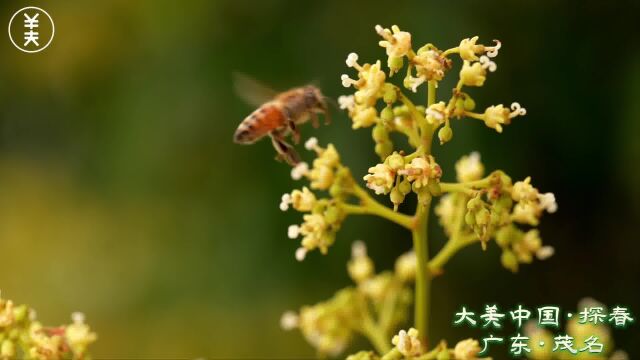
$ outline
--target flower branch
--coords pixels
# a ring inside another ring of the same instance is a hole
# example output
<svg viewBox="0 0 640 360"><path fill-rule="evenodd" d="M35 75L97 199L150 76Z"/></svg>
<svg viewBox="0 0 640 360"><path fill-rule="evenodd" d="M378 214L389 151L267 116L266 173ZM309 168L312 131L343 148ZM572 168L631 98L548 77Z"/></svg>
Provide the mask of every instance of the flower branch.
<svg viewBox="0 0 640 360"><path fill-rule="evenodd" d="M284 195L280 206L283 211L290 207L305 213L302 224L289 226L289 237L302 239L295 258L302 260L309 251L316 249L325 254L334 242L344 220L350 215L375 215L397 224L411 231L414 250L399 257L392 272L375 273L373 261L366 254L364 243L355 242L347 269L356 286L341 289L329 300L302 309L282 323L300 329L309 342L323 354L338 356L357 332L369 339L376 352L362 351L348 357L349 360L399 359L476 359L480 349L477 340L469 339L460 341L451 349L443 340L431 349L429 342L436 337L429 331L431 281L454 255L466 247L479 242L484 250L493 239L502 251L500 261L505 268L515 272L520 264L531 263L534 257L543 260L553 255L553 247L543 246L537 230L521 230L519 226L536 226L544 212L555 213L557 206L553 193L542 193L532 185L530 178L515 182L500 169L486 176L478 152L463 157L455 164L456 182L440 182L443 171L432 152L433 138L436 132L441 146L453 139L452 120L467 117L479 120L499 133L517 117L525 115L526 111L518 103L491 105L481 112L476 111L476 102L466 90L483 86L488 74L498 69L494 59L502 45L497 41L489 46L478 43L478 37L463 39L457 46L444 51L429 43L415 50L410 33L393 26L389 29L376 25L376 33L382 38L379 45L385 49L388 72L383 68L383 61L361 62L356 52L347 55L346 66L357 72L356 76L342 74L341 80L344 87L353 89L353 93L339 97L340 108L347 111L354 129L370 128L380 162L370 167L363 177L366 187L381 196L385 196L393 206L387 206L358 184L332 144L320 147L315 138L310 138L304 146L317 154L311 166L301 163L292 170L292 178L309 180L309 186ZM433 210L449 239L432 259L429 254L428 227L430 208L435 196L440 200ZM438 102L436 88L452 67L451 55L458 55L462 61L457 83L448 99ZM406 318L411 300L414 304L413 329L401 330L389 342L388 338ZM405 89L415 93L424 84L426 88L426 104L416 104L405 95ZM399 213L398 209L408 196L418 198L414 215ZM406 136L410 149L400 148L391 140L393 131ZM406 66L401 87L390 80ZM414 297L408 292L414 283ZM317 191L328 193L324 198Z"/></svg>

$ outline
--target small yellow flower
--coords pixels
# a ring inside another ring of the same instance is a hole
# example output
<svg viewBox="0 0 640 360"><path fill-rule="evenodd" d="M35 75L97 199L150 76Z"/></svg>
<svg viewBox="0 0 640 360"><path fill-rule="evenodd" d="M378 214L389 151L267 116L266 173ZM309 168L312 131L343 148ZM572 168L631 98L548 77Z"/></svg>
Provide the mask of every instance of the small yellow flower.
<svg viewBox="0 0 640 360"><path fill-rule="evenodd" d="M479 352L481 351L478 341L471 338L464 340L457 343L454 349L454 355L456 360L476 360Z"/></svg>
<svg viewBox="0 0 640 360"><path fill-rule="evenodd" d="M311 211L316 201L316 197L307 187L303 187L302 191L295 189L291 194L291 204L296 211L305 212Z"/></svg>
<svg viewBox="0 0 640 360"><path fill-rule="evenodd" d="M457 176L458 181L463 182L468 182L477 180L481 179L484 173L484 167L481 161L480 154L477 152L473 152L467 156L463 156L455 165Z"/></svg>
<svg viewBox="0 0 640 360"><path fill-rule="evenodd" d="M355 241L352 246L352 255L351 259L347 264L347 269L350 276L356 283L360 283L370 278L374 272L374 265L372 260L368 256L366 250L366 245L361 241Z"/></svg>
<svg viewBox="0 0 640 360"><path fill-rule="evenodd" d="M355 292L351 289L344 289L335 294L334 297L324 302L319 303L312 306L306 306L301 309L298 318L297 325L308 342L322 355L336 357L342 353L353 337L352 323L356 323L360 321L354 307L354 298Z"/></svg>
<svg viewBox="0 0 640 360"><path fill-rule="evenodd" d="M9 339L6 339L1 342L0 349L0 358L5 359L12 359L16 357L16 347L13 341Z"/></svg>
<svg viewBox="0 0 640 360"><path fill-rule="evenodd" d="M415 279L416 273L417 261L415 251L411 251L401 255L396 261L395 264L395 273L398 278L403 282L410 281Z"/></svg>
<svg viewBox="0 0 640 360"><path fill-rule="evenodd" d="M541 212L539 208L536 204L529 202L520 202L515 205L513 209L513 213L511 216L512 220L520 223L527 224L534 226L537 226L539 222L538 218L540 217Z"/></svg>
<svg viewBox="0 0 640 360"><path fill-rule="evenodd" d="M428 157L418 157L413 159L410 163L405 166L405 169L398 172L403 175L406 175L408 180L413 183L413 186L418 189L427 186L430 181L438 181L442 173L440 166L435 161L433 157L429 155Z"/></svg>
<svg viewBox="0 0 640 360"><path fill-rule="evenodd" d="M491 106L487 108L481 118L485 122L486 126L496 129L497 132L502 133L502 124L510 124L512 118L526 115L526 109L521 107L519 103L515 102L511 104L511 111L503 106L504 105Z"/></svg>
<svg viewBox="0 0 640 360"><path fill-rule="evenodd" d="M463 85L468 86L474 86L478 87L483 86L486 79L486 71L484 67L478 62L470 63L469 61L465 61L460 72L460 79Z"/></svg>
<svg viewBox="0 0 640 360"><path fill-rule="evenodd" d="M509 124L511 119L509 109L500 104L496 106L491 106L486 108L483 119L487 127L494 128L498 133L502 133L502 124Z"/></svg>
<svg viewBox="0 0 640 360"><path fill-rule="evenodd" d="M418 332L415 328L411 328L407 331L401 329L397 336L396 334L392 340L392 344L395 345L399 352L403 355L407 357L413 357L418 356L422 354L422 346L418 337Z"/></svg>
<svg viewBox="0 0 640 360"><path fill-rule="evenodd" d="M558 206L556 202L555 196L553 193L549 192L548 193L540 194L538 196L539 203L541 208L549 213L553 213L557 211Z"/></svg>
<svg viewBox="0 0 640 360"><path fill-rule="evenodd" d="M315 166L315 160L314 162L314 166L310 172L309 177L311 181L309 186L313 189L325 190L329 188L333 183L334 179L334 171L330 167L322 165Z"/></svg>
<svg viewBox="0 0 640 360"><path fill-rule="evenodd" d="M370 127L370 126L375 125L378 120L378 116L377 111L374 107L368 107L356 106L353 112L352 118L353 122L352 127L354 129Z"/></svg>
<svg viewBox="0 0 640 360"><path fill-rule="evenodd" d="M425 79L427 81L439 81L443 79L446 71L450 66L450 62L445 58L441 56L440 52L433 49L420 49L412 61L415 65L418 77Z"/></svg>
<svg viewBox="0 0 640 360"><path fill-rule="evenodd" d="M358 284L358 289L364 294L371 299L376 302L382 301L389 292L390 286L392 282L392 277L387 273L383 273L367 279L363 281Z"/></svg>
<svg viewBox="0 0 640 360"><path fill-rule="evenodd" d="M391 30L382 28L380 25L376 25L375 30L385 40L379 41L380 46L386 49L386 52L389 57L402 57L406 55L411 48L411 34L400 30L398 26L394 25L392 26Z"/></svg>
<svg viewBox="0 0 640 360"><path fill-rule="evenodd" d="M459 54L462 59L468 61L477 61L478 59L475 53L481 53L484 49L484 45L476 45L476 41L478 40L479 36L475 36L471 39L467 38L462 40L459 45Z"/></svg>
<svg viewBox="0 0 640 360"><path fill-rule="evenodd" d="M334 167L338 165L340 161L340 157L336 149L333 144L328 144L327 148L322 151L319 156L316 160L319 164L330 167ZM315 161L314 164L315 166Z"/></svg>
<svg viewBox="0 0 640 360"><path fill-rule="evenodd" d="M35 322L30 325L29 332L32 342L32 346L29 351L30 358L41 360L57 359L61 358L62 352L63 338L58 335L49 336L45 333L41 323Z"/></svg>
<svg viewBox="0 0 640 360"><path fill-rule="evenodd" d="M388 194L393 186L395 181L396 173L389 165L384 163L382 164L378 164L374 167L370 167L368 170L369 174L364 176L364 179L367 183L367 187L375 191L376 194Z"/></svg>
<svg viewBox="0 0 640 360"><path fill-rule="evenodd" d="M10 300L6 300L0 299L0 327L7 327L14 323L14 303Z"/></svg>
<svg viewBox="0 0 640 360"><path fill-rule="evenodd" d="M322 238L325 230L327 226L326 222L323 216L319 214L305 214L303 217L304 223L300 227L300 234L304 236L302 244L306 249L311 250L321 246L322 242Z"/></svg>
<svg viewBox="0 0 640 360"><path fill-rule="evenodd" d="M339 164L340 160L339 156L335 148L332 144L329 144L325 150L316 145L313 148L319 156L313 161L313 168L307 173L310 180L310 187L313 189L327 190L333 183L335 175L334 173L335 167ZM308 145L312 145L308 140Z"/></svg>
<svg viewBox="0 0 640 360"><path fill-rule="evenodd" d="M511 196L514 201L533 201L537 199L539 194L538 190L531 185L531 177L527 177L524 181L519 181L514 184L512 189Z"/></svg>
<svg viewBox="0 0 640 360"><path fill-rule="evenodd" d="M444 102L440 100L440 102L433 104L426 109L425 113L427 122L430 124L438 126L444 123L447 117L446 110L446 106Z"/></svg>
<svg viewBox="0 0 640 360"><path fill-rule="evenodd" d="M522 243L526 246L527 250L534 253L539 250L542 246L542 241L540 237L539 232L536 228L531 230L527 231L524 235L522 239Z"/></svg>
<svg viewBox="0 0 640 360"><path fill-rule="evenodd" d="M382 96L382 88L386 79L386 75L381 69L381 64L379 60L375 64L371 65L367 64L359 75L362 80L364 80L364 85L359 87L354 95L357 103L373 106L377 100Z"/></svg>
<svg viewBox="0 0 640 360"><path fill-rule="evenodd" d="M422 77L414 77L409 74L408 73L403 82L403 85L407 88L412 90L412 92L416 93L419 86L426 82L426 79Z"/></svg>
<svg viewBox="0 0 640 360"><path fill-rule="evenodd" d="M91 332L90 327L84 322L84 314L80 313L74 313L72 316L73 323L65 328L65 336L67 344L68 344L75 356L81 358L90 344L96 341L97 335L93 332Z"/></svg>

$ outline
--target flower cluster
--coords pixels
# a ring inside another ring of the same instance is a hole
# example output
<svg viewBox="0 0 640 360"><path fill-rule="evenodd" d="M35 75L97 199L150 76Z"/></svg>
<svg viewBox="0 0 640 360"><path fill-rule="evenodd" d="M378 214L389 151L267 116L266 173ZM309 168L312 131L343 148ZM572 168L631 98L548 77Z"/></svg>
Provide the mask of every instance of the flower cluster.
<svg viewBox="0 0 640 360"><path fill-rule="evenodd" d="M4 359L21 358L26 358L42 360L53 360L65 358L82 359L87 355L87 349L90 344L96 341L97 336L86 324L82 313L72 313L72 324L55 327L45 327L37 321L35 311L26 305L16 305L10 300L0 298L0 358Z"/></svg>
<svg viewBox="0 0 640 360"><path fill-rule="evenodd" d="M303 223L291 225L288 230L288 236L292 239L302 236L301 247L296 250L296 259L302 262L308 251L319 249L324 255L335 240L335 236L346 216L340 205L353 183L349 170L341 165L339 154L331 143L325 148L318 145L317 139L311 138L304 144L307 149L315 152L317 156L314 160L311 168L303 161L291 170L292 179L298 180L304 177L309 180L311 189L328 191L332 198L319 198L307 187L284 194L281 199L280 208L284 212L291 207L300 212L307 212L303 217Z"/></svg>
<svg viewBox="0 0 640 360"><path fill-rule="evenodd" d="M414 357L418 356L422 354L423 350L422 346L418 337L418 331L414 328L410 328L408 331L402 330L396 335L392 339L392 344L396 346L397 350L406 357Z"/></svg>
<svg viewBox="0 0 640 360"><path fill-rule="evenodd" d="M507 269L513 272L517 272L519 264L527 264L532 262L534 256L540 260L544 260L550 257L554 254L554 248L550 246L543 246L538 229L532 229L525 232L512 225L504 227L497 231L495 236L496 242L502 249L501 261L503 266Z"/></svg>
<svg viewBox="0 0 640 360"><path fill-rule="evenodd" d="M286 330L298 328L307 340L320 354L334 356L339 355L349 344L356 333L371 335L371 323L374 317L386 333L406 319L407 313L407 306L411 301L411 294L405 280L415 276L415 263L413 267L414 273L409 275L411 266L406 264L401 265L401 272L383 272L375 275L373 261L367 256L366 245L360 241L355 241L352 246L352 256L347 265L348 273L355 283L356 287L348 287L340 290L330 299L311 306L304 306L297 313L289 311L283 314L280 325Z"/></svg>
<svg viewBox="0 0 640 360"><path fill-rule="evenodd" d="M438 182L443 172L432 156L404 156L395 152L386 158L383 163L380 163L368 169L369 174L364 176L367 187L375 191L376 194L390 194L390 199L394 206L396 211L398 207L404 200L405 196L412 191L419 195L419 199L424 199L424 195L430 194L437 191Z"/></svg>
<svg viewBox="0 0 640 360"><path fill-rule="evenodd" d="M332 144L322 148L314 137L304 144L317 155L311 166L301 161L291 172L293 180L308 179L309 185L283 195L280 207L283 211L291 208L304 213L302 224L290 225L288 232L290 238L302 237L301 246L296 252L296 258L301 261L309 251L317 249L326 254L346 218L351 215L376 215L411 231L414 248L397 258L393 271L377 272L363 242L354 242L346 270L355 284L337 292L331 299L282 316L282 327L288 329L299 328L307 340L323 355L338 356L358 333L367 337L376 351L360 351L347 358L351 360L382 359L444 359L477 360L481 348L477 340L465 339L450 349L444 341L431 348L427 340L436 338L427 333L429 298L426 290L432 278L439 274L448 260L466 246L480 242L484 248L493 238L502 250L501 262L510 271L517 271L519 264L532 262L533 258L545 259L553 255L553 247L544 246L536 229L522 229L517 226L536 226L544 212L555 213L557 206L553 193L542 193L531 185L530 178L514 183L508 175L498 170L487 175L479 153L475 152L461 158L455 165L457 183L443 182L443 170L431 149L436 135L441 145L453 139L452 120L475 119L499 133L516 117L526 115L526 110L515 102L508 107L501 104L487 106L476 112L476 102L466 90L484 86L488 75L498 69L494 60L501 46L499 40L489 46L478 43L478 36L464 39L455 47L443 51L431 43L414 47L412 35L395 25L388 29L378 25L374 29L380 37L379 45L386 52L386 61L361 62L356 52L347 55L346 66L358 72L356 76L344 74L340 78L344 87L354 90L338 99L340 108L347 111L354 129L370 128L380 162L371 166L361 179L370 191L360 186L347 167L342 164L338 151ZM441 197L435 212L449 240L431 259L425 249L429 248L427 226L431 204L436 197ZM436 95L439 83L453 68L455 53L461 63L457 82L449 97L439 101ZM408 306L414 300L414 328L396 333L409 312ZM414 214L404 214L399 209L408 196L415 196L417 202ZM427 103L416 104L403 92L416 92L425 86ZM406 66L406 73L400 87L390 80ZM386 196L392 207L378 202L371 193ZM393 133L405 138L410 149L400 147ZM416 297L411 296L410 289L415 284Z"/></svg>
<svg viewBox="0 0 640 360"><path fill-rule="evenodd" d="M515 223L536 226L543 211L556 212L557 206L553 193L542 194L530 184L530 177L512 185L511 179L504 173L497 171L483 179L484 166L480 160L480 155L475 152L461 158L455 166L461 192L443 196L435 211L449 236L458 230L460 237L469 239L475 237L485 245L490 238L495 237L497 243L503 250L501 260L504 267L516 273L519 263L531 263L535 255L541 261L553 255L554 249L550 246L543 246L538 231L534 229L524 232L516 227ZM461 214L464 214L464 224L460 224Z"/></svg>
<svg viewBox="0 0 640 360"><path fill-rule="evenodd" d="M421 343L418 330L413 327L408 330L400 330L399 333L392 338L392 344L395 346L388 354L381 358L374 353L369 351L362 351L347 357L347 360L370 360L393 359L414 359L437 360L483 360L491 360L491 358L479 358L478 355L482 350L478 341L471 338L460 341L452 348L448 348L447 343L443 340L435 347L427 352Z"/></svg>
<svg viewBox="0 0 640 360"><path fill-rule="evenodd" d="M393 144L389 137L389 132L396 131L407 135L410 145L417 147L426 125L438 130L438 137L442 145L452 139L453 131L450 125L450 119L466 117L483 121L486 126L499 132L503 132L503 126L510 124L514 117L526 115L526 110L516 102L507 107L501 104L488 106L481 114L474 112L476 105L472 97L461 89L465 87L480 87L484 85L488 72L495 72L498 66L492 59L496 57L501 46L500 41L494 40L495 45L489 46L477 43L478 37L463 39L457 47L442 51L431 44L427 44L414 51L411 34L394 25L389 29L376 25L375 30L382 39L378 44L386 50L389 75L386 75L379 60L372 64L366 63L362 65L358 64L359 56L355 53L349 53L346 62L347 66L358 71L357 79L353 79L346 74L341 77L343 86L356 88L355 94L341 96L338 100L341 108L347 110L352 121L354 129L374 126L373 137L376 143L376 152L383 160L393 152ZM414 92L423 84L438 84L452 67L451 55L456 53L461 57L462 64L457 85L448 101L434 102L427 107L415 106L401 93L400 88L386 81L404 67L406 58L407 72L403 82L404 87ZM377 106L380 99L387 105L381 111Z"/></svg>
<svg viewBox="0 0 640 360"><path fill-rule="evenodd" d="M517 202L514 208L512 216L513 221L534 226L538 225L540 217L544 211L551 213L556 212L558 208L554 193L546 193L542 194L530 184L532 178L528 177L523 181L515 182L511 191L511 196L513 200Z"/></svg>
<svg viewBox="0 0 640 360"><path fill-rule="evenodd" d="M358 80L351 79L348 75L343 74L341 78L343 86L347 88L353 86L356 90L353 96L339 98L340 107L349 111L350 116L353 120L353 128L369 127L375 124L379 120L377 111L375 107L376 102L386 94L384 93L395 92L394 88L385 83L386 77L385 73L381 69L381 64L379 60L374 64L366 64L362 65L358 64L358 55L352 52L347 58L346 62L348 66L358 70Z"/></svg>

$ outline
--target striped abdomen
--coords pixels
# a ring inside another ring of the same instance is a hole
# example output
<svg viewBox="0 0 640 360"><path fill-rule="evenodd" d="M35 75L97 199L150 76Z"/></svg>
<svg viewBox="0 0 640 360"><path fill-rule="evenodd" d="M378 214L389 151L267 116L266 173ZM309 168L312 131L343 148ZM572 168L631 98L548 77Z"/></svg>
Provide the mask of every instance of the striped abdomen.
<svg viewBox="0 0 640 360"><path fill-rule="evenodd" d="M273 130L283 126L285 122L285 118L280 107L275 102L270 102L263 105L252 113L246 118L242 122L239 126L234 135L234 142L242 144L250 144L265 136Z"/></svg>

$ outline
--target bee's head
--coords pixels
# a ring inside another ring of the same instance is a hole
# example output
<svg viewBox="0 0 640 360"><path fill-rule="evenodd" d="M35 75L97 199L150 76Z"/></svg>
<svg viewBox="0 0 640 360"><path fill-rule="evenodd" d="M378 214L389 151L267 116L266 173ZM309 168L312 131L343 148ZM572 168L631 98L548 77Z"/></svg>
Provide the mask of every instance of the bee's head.
<svg viewBox="0 0 640 360"><path fill-rule="evenodd" d="M320 89L313 85L309 85L304 88L305 103L310 107L325 112L327 111L327 106L326 101L324 96L321 92Z"/></svg>

